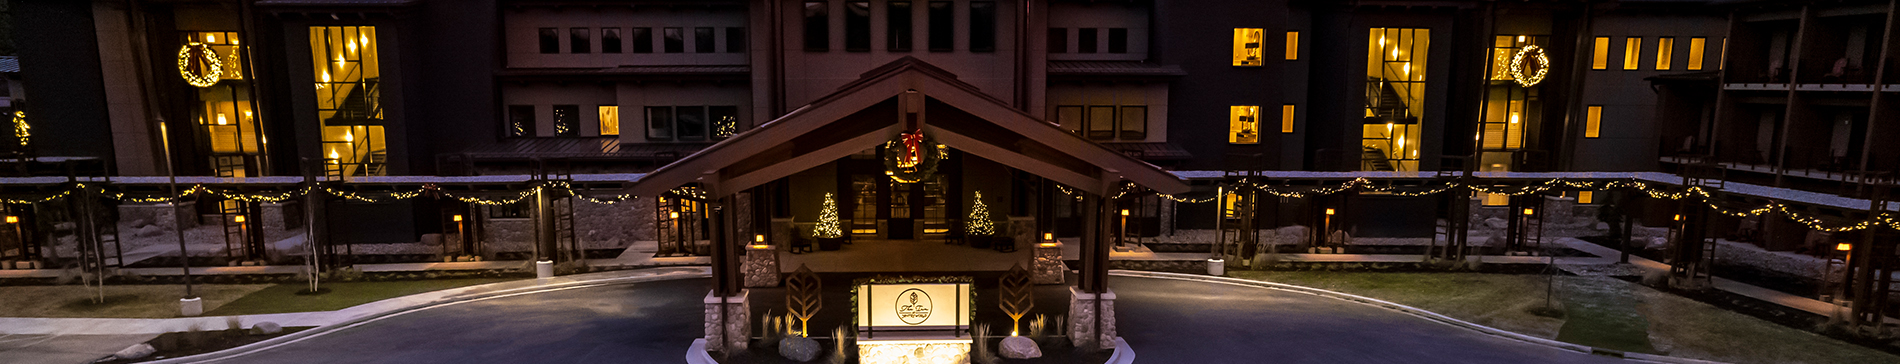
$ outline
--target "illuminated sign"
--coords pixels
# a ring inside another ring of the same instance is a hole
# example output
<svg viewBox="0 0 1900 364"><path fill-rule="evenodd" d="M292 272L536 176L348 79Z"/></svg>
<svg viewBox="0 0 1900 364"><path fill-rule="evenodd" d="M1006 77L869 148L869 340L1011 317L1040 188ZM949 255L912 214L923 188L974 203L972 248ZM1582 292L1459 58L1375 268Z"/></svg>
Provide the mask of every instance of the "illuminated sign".
<svg viewBox="0 0 1900 364"><path fill-rule="evenodd" d="M916 284L862 284L857 288L856 310L860 332L885 331L961 331L967 329L969 324L971 283L922 283Z"/></svg>

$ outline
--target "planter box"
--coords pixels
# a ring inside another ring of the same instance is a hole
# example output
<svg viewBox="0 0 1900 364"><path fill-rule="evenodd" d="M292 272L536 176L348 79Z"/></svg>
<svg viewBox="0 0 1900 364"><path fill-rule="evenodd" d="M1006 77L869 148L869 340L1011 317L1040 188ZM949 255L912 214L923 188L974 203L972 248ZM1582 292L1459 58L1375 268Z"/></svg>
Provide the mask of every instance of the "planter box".
<svg viewBox="0 0 1900 364"><path fill-rule="evenodd" d="M831 251L840 250L845 238L839 237L841 238L817 238L818 246L819 249L825 251Z"/></svg>

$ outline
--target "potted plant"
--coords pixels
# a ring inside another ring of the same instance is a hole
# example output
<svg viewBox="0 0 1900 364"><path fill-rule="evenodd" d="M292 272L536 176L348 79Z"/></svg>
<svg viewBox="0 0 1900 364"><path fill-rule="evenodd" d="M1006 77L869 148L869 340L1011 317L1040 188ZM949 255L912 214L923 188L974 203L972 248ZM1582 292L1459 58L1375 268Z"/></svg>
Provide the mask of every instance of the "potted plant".
<svg viewBox="0 0 1900 364"><path fill-rule="evenodd" d="M825 193L823 204L818 223L813 227L812 237L817 241L819 249L829 251L840 249L844 239L844 235L841 229L837 207L832 193Z"/></svg>

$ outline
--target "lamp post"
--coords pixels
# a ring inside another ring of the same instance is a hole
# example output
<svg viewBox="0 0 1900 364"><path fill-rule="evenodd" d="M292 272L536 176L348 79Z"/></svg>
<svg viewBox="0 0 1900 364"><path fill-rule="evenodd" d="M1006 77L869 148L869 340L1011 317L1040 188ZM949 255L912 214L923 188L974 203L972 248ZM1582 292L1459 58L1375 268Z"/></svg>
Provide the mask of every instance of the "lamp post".
<svg viewBox="0 0 1900 364"><path fill-rule="evenodd" d="M683 228L679 219L680 218L680 214L677 210L669 212L669 221L675 231L675 239L676 244L674 253L676 254L685 249L685 238L683 235Z"/></svg>
<svg viewBox="0 0 1900 364"><path fill-rule="evenodd" d="M456 239L465 241L467 238L463 231L463 215L456 214L452 216L452 221L456 228ZM443 255L446 260L453 261L453 258L448 256L448 248L449 242L444 239L442 249Z"/></svg>
<svg viewBox="0 0 1900 364"><path fill-rule="evenodd" d="M1853 268L1851 264L1852 250L1852 245L1849 243L1837 243L1835 250L1842 253L1842 260L1841 258L1843 269L1841 283L1837 287L1834 300L1833 300L1837 307L1844 307L1848 305L1847 296L1848 289L1847 278L1851 276ZM1829 272L1823 272L1824 277Z"/></svg>
<svg viewBox="0 0 1900 364"><path fill-rule="evenodd" d="M1118 239L1117 246L1119 247L1124 245L1127 237L1127 232L1128 228L1127 223L1130 213L1130 209L1120 209L1120 216L1121 220L1120 229L1120 238Z"/></svg>
<svg viewBox="0 0 1900 364"><path fill-rule="evenodd" d="M19 216L9 215L4 218L6 223L6 224L13 225L15 232L15 236L21 247L21 254L23 260L34 256L28 254L27 244L28 244L19 223Z"/></svg>

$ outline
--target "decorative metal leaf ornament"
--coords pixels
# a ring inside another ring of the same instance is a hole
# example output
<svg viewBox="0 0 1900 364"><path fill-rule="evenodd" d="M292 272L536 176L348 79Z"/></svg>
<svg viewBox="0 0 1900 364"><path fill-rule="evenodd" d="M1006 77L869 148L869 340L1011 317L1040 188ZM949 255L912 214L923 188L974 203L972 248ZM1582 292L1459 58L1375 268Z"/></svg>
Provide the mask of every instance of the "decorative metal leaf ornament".
<svg viewBox="0 0 1900 364"><path fill-rule="evenodd" d="M817 276L803 264L786 278L787 293L786 297L789 314L799 320L800 325L797 335L802 336L808 336L808 329L809 321L822 307L821 283Z"/></svg>
<svg viewBox="0 0 1900 364"><path fill-rule="evenodd" d="M1031 273L1020 264L1016 264L1002 276L1000 284L999 307L1012 318L1012 327L1011 334L1015 335L1018 331L1020 321L1034 306L1034 297Z"/></svg>

